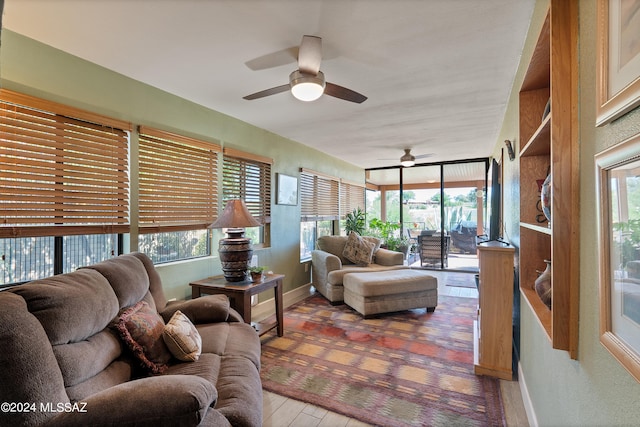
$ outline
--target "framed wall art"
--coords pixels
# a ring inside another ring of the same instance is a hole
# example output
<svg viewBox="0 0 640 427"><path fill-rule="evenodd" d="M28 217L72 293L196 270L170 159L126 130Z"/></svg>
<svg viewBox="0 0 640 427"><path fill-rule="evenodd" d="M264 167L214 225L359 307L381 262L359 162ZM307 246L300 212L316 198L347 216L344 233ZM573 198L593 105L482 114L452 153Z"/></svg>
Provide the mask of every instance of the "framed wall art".
<svg viewBox="0 0 640 427"><path fill-rule="evenodd" d="M640 0L598 0L597 15L597 108L596 126L601 126L626 113L640 104L640 30Z"/></svg>
<svg viewBox="0 0 640 427"><path fill-rule="evenodd" d="M595 156L599 212L599 259L600 341L609 352L640 382L640 134L639 134Z"/></svg>
<svg viewBox="0 0 640 427"><path fill-rule="evenodd" d="M283 174L279 173L277 177L277 204L282 205L297 205L298 195L298 180L296 177Z"/></svg>

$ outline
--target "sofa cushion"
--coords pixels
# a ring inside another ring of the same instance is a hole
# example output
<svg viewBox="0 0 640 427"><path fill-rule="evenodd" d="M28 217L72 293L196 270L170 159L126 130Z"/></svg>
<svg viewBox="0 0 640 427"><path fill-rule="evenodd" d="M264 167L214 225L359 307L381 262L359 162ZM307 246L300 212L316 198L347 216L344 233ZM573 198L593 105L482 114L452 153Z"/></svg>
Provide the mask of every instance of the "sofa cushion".
<svg viewBox="0 0 640 427"><path fill-rule="evenodd" d="M376 272L389 270L402 269L407 269L410 267L401 265L389 266L383 266L376 264L369 264L368 266L364 267L353 265L349 265L342 268L342 269L329 272L327 276L327 283L330 285L343 285L344 275L351 273L355 273Z"/></svg>
<svg viewBox="0 0 640 427"><path fill-rule="evenodd" d="M46 423L47 427L100 426L172 427L177 426L228 426L226 422L218 417L211 418L217 424L205 424L201 422L213 411L211 407L217 398L217 391L211 383L204 379L191 375L173 375L171 376L156 376L138 379L110 388L87 398L81 403L86 403L85 412L73 411L58 412L52 422Z"/></svg>
<svg viewBox="0 0 640 427"><path fill-rule="evenodd" d="M137 361L129 354L114 361L96 375L85 381L72 386L66 385L65 389L71 401L82 401L92 395L103 391L115 386L128 382L133 378L140 377L139 373L134 371L135 366Z"/></svg>
<svg viewBox="0 0 640 427"><path fill-rule="evenodd" d="M371 263L374 250L374 244L361 238L357 233L351 232L348 237L342 255L354 264L364 266Z"/></svg>
<svg viewBox="0 0 640 427"><path fill-rule="evenodd" d="M162 288L162 282L158 272L156 270L152 260L145 254L140 252L134 252L127 255L130 256L135 257L141 261L145 268L149 279L149 291L155 303L157 311L160 312L165 308L167 301Z"/></svg>
<svg viewBox="0 0 640 427"><path fill-rule="evenodd" d="M382 241L378 238L373 236L361 236L362 239L374 245L373 251L374 257L376 253L379 249L380 249Z"/></svg>
<svg viewBox="0 0 640 427"><path fill-rule="evenodd" d="M163 374L167 376L178 375L194 375L205 379L215 386L218 380L220 372L221 356L208 353L203 353L198 360L190 363L180 363L172 364Z"/></svg>
<svg viewBox="0 0 640 427"><path fill-rule="evenodd" d="M178 309L173 315L168 323L165 325L162 337L165 343L174 357L182 361L196 361L200 356L202 349L202 340L198 331L188 318Z"/></svg>
<svg viewBox="0 0 640 427"><path fill-rule="evenodd" d="M218 400L215 406L230 422L234 426L261 426L263 409L262 388L259 372L249 360L241 357L226 356L221 359L221 367L219 376L216 386L218 393ZM246 405L250 401L253 405Z"/></svg>
<svg viewBox="0 0 640 427"><path fill-rule="evenodd" d="M121 341L115 333L109 328L108 328L84 340L75 343L63 344L53 346L53 350L64 378L66 387L74 386L96 376L114 361L122 355L123 350L123 346Z"/></svg>
<svg viewBox="0 0 640 427"><path fill-rule="evenodd" d="M79 270L74 272L50 277L13 288L11 291L23 297L27 304L29 310L40 322L45 330L52 345L72 343L84 340L105 329L118 312L118 302L113 290L105 278L96 271L88 270Z"/></svg>
<svg viewBox="0 0 640 427"><path fill-rule="evenodd" d="M101 274L107 279L116 295L119 302L119 308L123 308L131 306L144 299L153 309L157 309L149 289L150 283L148 274L144 264L138 257L131 254L127 254L112 258L91 266L82 268L87 269L95 270Z"/></svg>
<svg viewBox="0 0 640 427"><path fill-rule="evenodd" d="M129 348L144 367L154 374L159 374L165 371L168 363L171 358L171 354L162 337L165 325L161 316L144 301L141 301L133 306L125 309L114 321L114 327L118 332L125 345Z"/></svg>
<svg viewBox="0 0 640 427"><path fill-rule="evenodd" d="M208 353L231 357L239 357L249 359L258 369L260 365L261 344L257 336L256 332L251 325L239 322L225 323L198 324L196 326L202 338L203 346L203 354Z"/></svg>
<svg viewBox="0 0 640 427"><path fill-rule="evenodd" d="M347 240L347 236L322 236L317 239L317 243L316 247L320 250L331 254L339 257L342 264L352 264L348 259L344 257L343 253Z"/></svg>
<svg viewBox="0 0 640 427"><path fill-rule="evenodd" d="M63 379L44 329L35 316L28 312L26 303L21 297L10 292L0 292L0 342L2 346L0 353L0 402L33 402L38 405L42 402L66 403L70 401L65 392ZM43 425L47 419L53 417L53 413L38 410L33 412L18 411L14 412L3 412L0 417L0 425Z"/></svg>
<svg viewBox="0 0 640 427"><path fill-rule="evenodd" d="M172 301L165 305L165 309L159 312L167 323L178 309L194 324L203 324L229 321L230 303L229 298L225 295L206 295L193 299L181 301Z"/></svg>

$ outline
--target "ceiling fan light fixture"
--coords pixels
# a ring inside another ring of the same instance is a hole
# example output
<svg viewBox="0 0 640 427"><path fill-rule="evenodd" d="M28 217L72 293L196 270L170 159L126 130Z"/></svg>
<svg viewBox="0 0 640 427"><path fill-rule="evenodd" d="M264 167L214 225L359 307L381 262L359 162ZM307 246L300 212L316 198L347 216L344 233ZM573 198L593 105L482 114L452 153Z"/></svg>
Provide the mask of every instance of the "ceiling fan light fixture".
<svg viewBox="0 0 640 427"><path fill-rule="evenodd" d="M325 83L324 74L319 71L317 75L313 75L301 72L298 69L290 74L290 80L291 92L296 99L307 102L316 100L324 93Z"/></svg>
<svg viewBox="0 0 640 427"><path fill-rule="evenodd" d="M415 157L410 153L410 149L405 149L405 154L400 158L400 162L403 167L411 167L415 165Z"/></svg>

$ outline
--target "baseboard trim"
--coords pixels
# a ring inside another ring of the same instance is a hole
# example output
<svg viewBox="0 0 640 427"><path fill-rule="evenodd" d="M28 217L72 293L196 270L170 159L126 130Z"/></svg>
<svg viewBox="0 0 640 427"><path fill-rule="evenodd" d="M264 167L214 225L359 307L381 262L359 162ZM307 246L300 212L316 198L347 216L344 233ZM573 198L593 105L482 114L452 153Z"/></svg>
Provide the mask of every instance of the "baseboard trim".
<svg viewBox="0 0 640 427"><path fill-rule="evenodd" d="M530 427L538 427L538 423L537 418L526 384L525 376L520 363L518 363L518 381L522 397L525 410Z"/></svg>
<svg viewBox="0 0 640 427"><path fill-rule="evenodd" d="M311 289L312 285L309 283L283 294L283 307L286 308L304 299L313 293ZM275 309L274 298L269 299L259 303L253 307L251 313L253 322L259 322L275 314Z"/></svg>

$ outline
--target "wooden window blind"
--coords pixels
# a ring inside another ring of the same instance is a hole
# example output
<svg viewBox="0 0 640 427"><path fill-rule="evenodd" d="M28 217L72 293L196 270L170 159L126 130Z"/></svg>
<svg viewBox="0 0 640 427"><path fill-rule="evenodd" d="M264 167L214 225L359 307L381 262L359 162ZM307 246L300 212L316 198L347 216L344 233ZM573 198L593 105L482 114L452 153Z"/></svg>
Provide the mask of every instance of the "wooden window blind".
<svg viewBox="0 0 640 427"><path fill-rule="evenodd" d="M139 126L139 225L140 233L150 233L204 229L216 220L218 212L218 156L222 149L219 145L147 127Z"/></svg>
<svg viewBox="0 0 640 427"><path fill-rule="evenodd" d="M259 221L263 224L271 223L271 168L273 160L269 158L256 155L225 147L223 165L223 198L225 205L228 200L239 199L244 200L249 212Z"/></svg>
<svg viewBox="0 0 640 427"><path fill-rule="evenodd" d="M129 123L3 89L0 93L0 237L32 237L119 233L129 232L128 131L132 130Z"/></svg>
<svg viewBox="0 0 640 427"><path fill-rule="evenodd" d="M308 221L334 220L339 219L339 179L310 170L301 168L300 183L301 213L301 221Z"/></svg>
<svg viewBox="0 0 640 427"><path fill-rule="evenodd" d="M342 219L347 214L358 208L364 210L365 206L365 188L363 184L358 184L341 181L340 184L340 215Z"/></svg>

